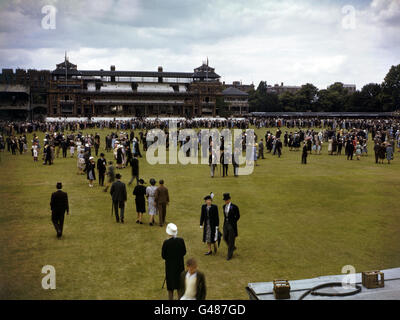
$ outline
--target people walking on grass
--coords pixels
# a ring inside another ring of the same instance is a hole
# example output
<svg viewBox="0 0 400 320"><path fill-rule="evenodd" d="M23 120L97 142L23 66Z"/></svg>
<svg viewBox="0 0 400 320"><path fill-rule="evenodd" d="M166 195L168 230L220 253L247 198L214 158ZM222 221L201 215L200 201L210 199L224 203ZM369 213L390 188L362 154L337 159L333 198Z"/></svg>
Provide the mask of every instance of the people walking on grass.
<svg viewBox="0 0 400 320"><path fill-rule="evenodd" d="M157 188L155 185L156 184L156 180L152 178L149 180L150 184L151 185L146 188L146 195L148 202L148 212L150 216L149 223L150 226L153 226L155 222L154 220L154 216L157 215L157 208L155 200L155 196Z"/></svg>
<svg viewBox="0 0 400 320"><path fill-rule="evenodd" d="M112 198L113 206L115 212L116 222L119 223L119 222L124 223L124 215L125 203L127 199L127 195L126 186L121 180L121 176L118 172L115 177L116 177L117 181L114 182L111 187L110 192ZM120 215L119 213L120 210Z"/></svg>
<svg viewBox="0 0 400 320"><path fill-rule="evenodd" d="M184 257L186 254L186 248L184 240L181 238L177 237L178 231L177 227L174 223L169 223L166 228L166 232L169 236L169 238L163 242L161 253L162 258L165 260L165 278L167 286L168 296L169 300L173 300L174 291L180 289L180 278L181 274L184 270ZM178 295L179 298L179 292Z"/></svg>
<svg viewBox="0 0 400 320"><path fill-rule="evenodd" d="M213 245L214 249L214 253L217 253L217 244L219 232L219 220L218 207L212 203L212 196L208 195L204 198L205 204L202 205L201 210L200 222L200 226L203 230L203 242L207 244L208 250L204 255L212 255L212 250L211 246Z"/></svg>
<svg viewBox="0 0 400 320"><path fill-rule="evenodd" d="M57 239L61 239L63 231L64 219L65 213L66 211L68 216L69 212L69 208L68 197L67 193L62 191L62 183L58 182L56 186L57 190L56 192L52 193L50 202L50 206L52 213L52 222L57 233Z"/></svg>
<svg viewBox="0 0 400 320"><path fill-rule="evenodd" d="M143 215L146 211L145 207L145 202L146 188L143 183L145 183L143 179L139 179L139 184L135 187L133 191L133 195L135 195L135 203L136 207L137 217L136 223L139 224L143 224L142 219Z"/></svg>
<svg viewBox="0 0 400 320"><path fill-rule="evenodd" d="M164 180L161 179L159 182L159 185L155 192L155 204L156 204L159 216L159 225L162 226L165 224L166 214L167 205L168 205L170 201L168 189L164 186Z"/></svg>
<svg viewBox="0 0 400 320"><path fill-rule="evenodd" d="M224 219L223 234L223 238L227 245L228 249L227 260L232 260L234 250L236 250L235 241L236 237L238 236L238 232L237 223L240 218L239 208L231 202L231 198L229 193L223 194L223 200L226 202L223 206Z"/></svg>
<svg viewBox="0 0 400 320"><path fill-rule="evenodd" d="M198 270L197 261L193 258L187 259L186 266L187 270L182 272L180 276L180 283L178 293L180 300L205 300L207 291L205 277L203 273Z"/></svg>

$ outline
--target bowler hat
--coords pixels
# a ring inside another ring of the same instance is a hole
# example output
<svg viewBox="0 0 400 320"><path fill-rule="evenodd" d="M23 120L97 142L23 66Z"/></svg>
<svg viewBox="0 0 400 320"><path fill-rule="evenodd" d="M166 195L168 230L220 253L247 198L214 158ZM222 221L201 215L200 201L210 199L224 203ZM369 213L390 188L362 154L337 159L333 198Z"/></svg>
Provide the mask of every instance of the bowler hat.
<svg viewBox="0 0 400 320"><path fill-rule="evenodd" d="M122 178L121 177L121 174L117 173L115 177L118 179Z"/></svg>
<svg viewBox="0 0 400 320"><path fill-rule="evenodd" d="M204 200L211 200L212 199L210 195L208 195L204 197Z"/></svg>

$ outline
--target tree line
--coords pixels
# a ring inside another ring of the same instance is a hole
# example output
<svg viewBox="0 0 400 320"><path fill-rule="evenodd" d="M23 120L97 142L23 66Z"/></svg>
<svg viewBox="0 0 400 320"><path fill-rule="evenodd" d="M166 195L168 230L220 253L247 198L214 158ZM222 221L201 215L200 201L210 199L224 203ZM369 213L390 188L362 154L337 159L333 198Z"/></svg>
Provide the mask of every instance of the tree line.
<svg viewBox="0 0 400 320"><path fill-rule="evenodd" d="M300 90L294 93L290 92L285 92L280 95L267 91L267 82L261 81L256 90L249 91L249 102L250 112L305 112L309 111L314 112L392 112L400 109L400 64L396 66L392 66L381 84L375 83L370 83L362 87L362 89L354 92L349 92L343 85L343 83L337 82L331 85L326 89L319 90L317 87L309 83L301 86Z"/></svg>

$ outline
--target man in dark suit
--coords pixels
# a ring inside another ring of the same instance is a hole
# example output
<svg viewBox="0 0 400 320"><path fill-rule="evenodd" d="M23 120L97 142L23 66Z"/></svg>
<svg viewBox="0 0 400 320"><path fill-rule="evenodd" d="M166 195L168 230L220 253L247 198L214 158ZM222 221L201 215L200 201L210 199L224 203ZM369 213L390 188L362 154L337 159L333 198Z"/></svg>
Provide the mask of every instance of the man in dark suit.
<svg viewBox="0 0 400 320"><path fill-rule="evenodd" d="M184 257L186 253L186 248L185 243L183 239L177 237L177 225L171 223L167 225L166 231L170 238L164 241L162 248L161 256L165 261L165 277L167 285L169 300L173 300L173 290L180 290L180 276L184 269Z"/></svg>
<svg viewBox="0 0 400 320"><path fill-rule="evenodd" d="M235 244L235 239L238 235L237 225L237 221L240 219L240 215L239 208L231 202L231 198L229 193L225 193L223 196L223 200L225 201L225 205L223 205L224 218L223 235L224 240L228 246L228 251L227 260L231 260L233 255L233 251L236 249Z"/></svg>
<svg viewBox="0 0 400 320"><path fill-rule="evenodd" d="M50 205L52 213L52 221L57 233L57 239L61 239L62 234L63 230L64 218L65 212L69 213L68 194L62 191L62 183L58 182L56 186L57 191L53 193L52 192Z"/></svg>
<svg viewBox="0 0 400 320"><path fill-rule="evenodd" d="M223 177L228 176L228 167L229 163L228 160L229 154L227 155L227 159L225 159L225 155L224 151L222 151L220 157L220 163L222 167L222 175Z"/></svg>
<svg viewBox="0 0 400 320"><path fill-rule="evenodd" d="M124 214L125 202L127 199L126 185L121 180L120 182L121 176L118 172L116 175L117 182L116 180L111 186L110 193L112 197L113 206L115 211L116 221L118 224L120 220L122 224L123 222L124 224ZM120 217L118 213L118 212L118 208L120 208Z"/></svg>
<svg viewBox="0 0 400 320"><path fill-rule="evenodd" d="M219 217L218 211L218 207L212 203L212 197L208 195L204 198L205 202L202 206L201 211L200 224L200 228L203 228L203 242L207 243L208 249L207 253L204 255L212 255L211 244L215 245L214 246L214 253L218 252L217 251L217 247L216 243L218 239Z"/></svg>
<svg viewBox="0 0 400 320"><path fill-rule="evenodd" d="M45 160L43 164L46 165L48 163L50 166L52 163L52 161L51 148L49 144L46 144L44 148L44 154Z"/></svg>
<svg viewBox="0 0 400 320"><path fill-rule="evenodd" d="M107 163L105 158L104 157L104 153L102 153L101 152L100 157L97 162L97 167L99 175L99 184L100 186L104 186L104 181L106 169L106 165Z"/></svg>
<svg viewBox="0 0 400 320"><path fill-rule="evenodd" d="M139 183L139 162L136 155L134 153L133 158L130 159L130 163L129 161L132 171L132 175L131 179L128 184L129 185L131 185L134 179L136 179L136 185L140 184Z"/></svg>
<svg viewBox="0 0 400 320"><path fill-rule="evenodd" d="M160 179L159 183L159 187L156 189L155 194L155 201L159 216L159 224L161 227L165 224L166 214L166 208L169 203L170 199L169 198L169 194L168 190L164 185L164 181Z"/></svg>
<svg viewBox="0 0 400 320"><path fill-rule="evenodd" d="M307 158L308 154L306 142L304 142L302 152L302 158L301 163L303 164L307 164Z"/></svg>

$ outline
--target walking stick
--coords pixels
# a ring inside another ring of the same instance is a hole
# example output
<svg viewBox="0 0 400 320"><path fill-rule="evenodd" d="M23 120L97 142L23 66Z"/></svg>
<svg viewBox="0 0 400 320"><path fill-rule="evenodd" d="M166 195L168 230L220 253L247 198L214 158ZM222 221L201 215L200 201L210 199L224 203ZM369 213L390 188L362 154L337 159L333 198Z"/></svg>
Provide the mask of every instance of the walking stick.
<svg viewBox="0 0 400 320"><path fill-rule="evenodd" d="M166 280L166 278L164 278L163 285L162 284L162 288L163 290Z"/></svg>
<svg viewBox="0 0 400 320"><path fill-rule="evenodd" d="M112 206L111 213L111 218L113 215L113 200L112 202Z"/></svg>

